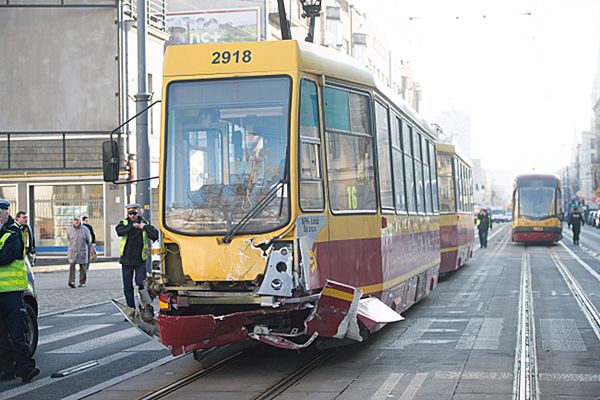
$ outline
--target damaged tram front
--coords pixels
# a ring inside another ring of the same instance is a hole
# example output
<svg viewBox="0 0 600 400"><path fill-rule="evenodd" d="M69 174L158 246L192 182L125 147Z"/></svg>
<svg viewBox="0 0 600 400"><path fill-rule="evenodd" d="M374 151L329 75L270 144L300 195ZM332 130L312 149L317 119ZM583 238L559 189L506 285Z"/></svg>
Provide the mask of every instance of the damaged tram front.
<svg viewBox="0 0 600 400"><path fill-rule="evenodd" d="M296 41L169 46L165 55L159 211L162 235L160 273L156 270L147 282L150 292L159 298L160 311L151 324L141 322L142 328L155 335L176 354L254 339L280 348L297 349L308 346L317 338L362 340L366 333L403 318L397 313L413 304L435 287L439 265L439 222L433 214L407 224L390 216L389 227L379 211L375 172L373 80L369 72L351 60L340 61L339 53ZM412 236L401 230L417 225L420 238L414 238L423 248L400 246L393 241ZM386 250L385 246L416 250L419 254L402 259ZM325 139L325 119L340 132ZM337 179L327 181L327 168ZM330 86L325 75L336 77ZM343 82L357 86L351 91ZM330 111L323 111L329 101Z"/></svg>

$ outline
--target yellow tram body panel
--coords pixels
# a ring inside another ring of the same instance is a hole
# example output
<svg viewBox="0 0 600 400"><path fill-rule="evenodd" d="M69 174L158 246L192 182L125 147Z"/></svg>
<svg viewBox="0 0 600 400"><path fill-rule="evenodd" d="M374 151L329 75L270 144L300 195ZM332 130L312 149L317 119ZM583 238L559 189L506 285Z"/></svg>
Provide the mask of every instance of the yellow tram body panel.
<svg viewBox="0 0 600 400"><path fill-rule="evenodd" d="M307 76L319 82L325 74L372 88L375 84L370 74L364 70L339 61L339 57L329 52L322 52L301 42L291 40L285 41L232 43L168 46L165 58L163 88L163 98L167 99L167 90L171 83L194 80L253 77L285 75L292 79L292 88L290 110L290 166L298 165L298 136L292 133L298 132L298 112L300 78ZM181 256L183 273L193 281L254 281L264 273L267 258L257 244L269 242L273 237L293 239L296 218L301 214L298 204L298 168L290 168L290 219L286 226L269 233L235 236L229 245L220 244L218 236L191 236L174 232L165 227L163 215L165 211L163 196L159 196L160 229L167 234L167 240L178 245ZM333 237L347 239L379 236L379 216L370 223L369 215L358 224L340 217L341 224L331 231ZM327 222L316 239L316 243L327 241L330 229ZM161 155L165 152L165 136L166 124L162 124ZM162 105L163 116L167 113L166 100ZM164 174L160 175L160 185L164 187ZM164 172L164 157L159 168ZM327 210L319 215L329 215ZM225 64L224 53L229 61Z"/></svg>

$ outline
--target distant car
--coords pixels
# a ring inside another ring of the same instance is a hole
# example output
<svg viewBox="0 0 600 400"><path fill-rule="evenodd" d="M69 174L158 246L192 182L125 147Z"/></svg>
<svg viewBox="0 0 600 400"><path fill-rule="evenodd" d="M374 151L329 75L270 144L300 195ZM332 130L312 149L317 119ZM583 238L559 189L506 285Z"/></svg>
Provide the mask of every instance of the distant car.
<svg viewBox="0 0 600 400"><path fill-rule="evenodd" d="M585 221L586 224L592 226L593 226L593 222L595 217L596 211L594 210L590 210L587 215ZM565 222L567 222L568 215L565 214Z"/></svg>
<svg viewBox="0 0 600 400"><path fill-rule="evenodd" d="M28 335L27 339L30 346L30 352L32 356L37 349L39 336L38 323L38 303L35 288L34 276L31 264L28 257L25 256L28 276L28 288L24 293L24 300L27 317L28 331Z"/></svg>
<svg viewBox="0 0 600 400"><path fill-rule="evenodd" d="M492 222L495 223L504 222L506 221L504 211L500 208L492 208L491 212L492 218Z"/></svg>

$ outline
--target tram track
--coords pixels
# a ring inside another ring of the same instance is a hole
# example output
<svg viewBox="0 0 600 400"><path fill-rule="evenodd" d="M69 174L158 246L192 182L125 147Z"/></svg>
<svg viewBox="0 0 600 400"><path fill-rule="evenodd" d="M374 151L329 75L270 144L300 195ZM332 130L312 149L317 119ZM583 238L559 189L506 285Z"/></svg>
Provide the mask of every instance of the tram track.
<svg viewBox="0 0 600 400"><path fill-rule="evenodd" d="M332 357L336 353L336 349L329 349L320 352L315 358L304 364L268 388L263 392L251 398L251 400L270 400L275 398L284 392L298 382L305 376L320 366Z"/></svg>
<svg viewBox="0 0 600 400"><path fill-rule="evenodd" d="M580 308L585 316L597 337L600 341L600 314L583 290L571 272L566 267L559 258L554 251L549 249L548 251L553 262L563 278L567 286L573 295ZM570 255L578 262L581 260L570 251L569 251Z"/></svg>
<svg viewBox="0 0 600 400"><path fill-rule="evenodd" d="M233 365L237 363L245 365L243 363L252 361L252 357L244 357L244 351L239 351L208 367L200 369L177 380L145 394L136 400L154 400L161 399L174 394L200 380L218 372L232 375L232 379L239 375L239 371ZM337 353L337 349L333 348L319 352L302 363L290 372L284 372L282 376L273 383L265 383L265 389L249 399L253 400L269 400L275 398L300 381L304 377L322 365Z"/></svg>
<svg viewBox="0 0 600 400"><path fill-rule="evenodd" d="M240 358L242 354L241 350L240 352L229 356L209 367L198 370L176 381L170 383L164 386L146 394L138 398L137 400L155 400L163 398L168 395L173 393L182 388L198 380L223 369L232 364Z"/></svg>
<svg viewBox="0 0 600 400"><path fill-rule="evenodd" d="M535 336L536 338L534 315L532 290L530 257L526 246L522 255L521 266L521 277L519 307L519 313L517 343L515 355L513 389L513 394L515 399L522 400L539 400L539 388Z"/></svg>

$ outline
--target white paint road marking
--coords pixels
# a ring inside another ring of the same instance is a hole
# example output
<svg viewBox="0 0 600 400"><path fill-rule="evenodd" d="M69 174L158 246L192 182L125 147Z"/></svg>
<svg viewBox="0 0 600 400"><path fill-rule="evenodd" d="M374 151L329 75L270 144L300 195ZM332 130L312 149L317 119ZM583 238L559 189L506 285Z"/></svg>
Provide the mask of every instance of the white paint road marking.
<svg viewBox="0 0 600 400"><path fill-rule="evenodd" d="M64 354L83 353L89 351L95 350L108 345L118 343L124 340L138 336L143 336L136 328L129 328L124 330L119 331L90 340L67 346L47 352L47 354Z"/></svg>
<svg viewBox="0 0 600 400"><path fill-rule="evenodd" d="M453 380L498 380L513 380L513 374L504 372L485 372L481 371L465 372L440 371L435 373L434 379ZM590 382L595 383L600 382L600 374L573 374L551 373L539 373L539 380L544 382L567 383Z"/></svg>
<svg viewBox="0 0 600 400"><path fill-rule="evenodd" d="M41 379L32 381L26 385L20 386L8 391L2 392L2 399L4 400L8 399L12 397L19 396L29 392L56 382L62 382L64 381L61 379L52 378L48 376ZM103 358L98 360L99 365L105 365L110 363L121 359L127 357L133 353L119 352ZM79 374L74 374L62 379L67 379L73 376L77 376ZM92 369L94 368L83 371L85 372L94 370Z"/></svg>
<svg viewBox="0 0 600 400"><path fill-rule="evenodd" d="M89 388L62 399L65 400L78 400L99 392L107 388L115 385L126 380L151 370L159 366L166 364L183 356L184 355L175 357L169 355L152 363L129 372L125 374Z"/></svg>
<svg viewBox="0 0 600 400"><path fill-rule="evenodd" d="M376 392L375 392L371 398L371 400L385 400L402 378L405 375L402 373L391 373Z"/></svg>
<svg viewBox="0 0 600 400"><path fill-rule="evenodd" d="M411 326L390 346L384 347L386 349L402 349L409 345L413 344L420 339L423 335L430 327L435 320L432 318L420 318L415 321L415 323Z"/></svg>
<svg viewBox="0 0 600 400"><path fill-rule="evenodd" d="M540 319L541 334L542 340L542 347L544 350L555 351L576 351L581 352L587 351L587 349L574 319Z"/></svg>
<svg viewBox="0 0 600 400"><path fill-rule="evenodd" d="M411 381L408 386L403 393L399 400L410 400L414 399L418 391L425 381L429 373L417 373Z"/></svg>
<svg viewBox="0 0 600 400"><path fill-rule="evenodd" d="M64 314L57 316L60 318L64 318L83 317L95 317L99 316L106 315L106 313L67 313L69 314Z"/></svg>
<svg viewBox="0 0 600 400"><path fill-rule="evenodd" d="M83 334L101 329L112 325L114 324L93 324L89 325L84 325L80 327L64 331L58 332L54 334L46 336L41 335L39 341L39 345L42 345L58 341L64 339L73 337L74 338L78 336Z"/></svg>

